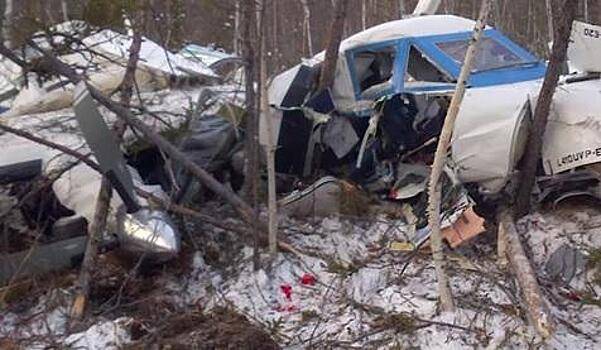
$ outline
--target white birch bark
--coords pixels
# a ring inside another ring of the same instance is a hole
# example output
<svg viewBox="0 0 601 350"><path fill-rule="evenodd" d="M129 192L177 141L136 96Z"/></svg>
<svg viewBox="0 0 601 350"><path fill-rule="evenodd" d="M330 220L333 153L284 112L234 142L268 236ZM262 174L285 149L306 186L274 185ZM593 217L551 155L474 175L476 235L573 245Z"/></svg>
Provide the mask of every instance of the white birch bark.
<svg viewBox="0 0 601 350"><path fill-rule="evenodd" d="M5 7L4 16L2 24L2 34L4 41L4 45L9 48L13 49L12 26L13 15L14 9L14 5L13 0L5 0Z"/></svg>
<svg viewBox="0 0 601 350"><path fill-rule="evenodd" d="M309 53L309 57L313 56L314 51L313 50L313 45L311 25L311 11L307 0L300 0L303 7L304 16L303 29L306 34L307 45Z"/></svg>
<svg viewBox="0 0 601 350"><path fill-rule="evenodd" d="M476 53L477 45L481 38L491 9L492 0L484 0L482 7L480 17L475 27L473 37L467 50L465 58L452 100L448 109L444 124L439 140L435 156L429 183L429 206L428 210L431 233L430 239L433 258L437 276L439 296L441 302L442 310L448 312L454 311L454 305L452 293L449 284L448 277L445 270L445 265L442 240L440 229L440 180L443 168L446 158L447 151L451 138L455 121L466 90L466 84L469 77Z"/></svg>
<svg viewBox="0 0 601 350"><path fill-rule="evenodd" d="M69 17L67 0L61 0L61 9L62 11L63 19L65 22L69 21Z"/></svg>

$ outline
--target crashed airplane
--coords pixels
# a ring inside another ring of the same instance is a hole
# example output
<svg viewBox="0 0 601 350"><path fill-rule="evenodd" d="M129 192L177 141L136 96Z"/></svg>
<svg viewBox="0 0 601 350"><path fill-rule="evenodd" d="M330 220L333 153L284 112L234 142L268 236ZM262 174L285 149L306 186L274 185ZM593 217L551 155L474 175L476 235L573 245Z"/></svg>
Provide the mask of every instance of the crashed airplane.
<svg viewBox="0 0 601 350"><path fill-rule="evenodd" d="M340 191L340 178L385 200L410 203L412 212L407 222L417 222L413 242L416 247L427 240L429 233L425 220L425 189L436 144L475 24L474 20L448 15L431 15L437 6L421 6L416 16L382 24L348 37L340 46L334 84L328 91L315 90L324 56L323 52L274 78L269 87L270 113L261 117L261 142L266 145L270 139L277 141L276 170L280 175L319 180L279 201L284 213L297 212L309 215L321 207L327 213L337 212L335 191ZM466 94L456 122L443 191L443 229L452 248L483 230L483 219L476 214L478 201L500 194L513 176L522 155L531 120L546 69L546 63L493 28L487 27L480 44ZM43 86L20 89L9 110L1 116L5 124L21 128L86 154L93 154L105 174L109 174L118 195L113 197L109 231L118 233L126 249L171 257L179 251L179 234L164 212L146 210L147 203L132 190L135 185L164 198L165 188L146 184L139 170L127 163L116 143L106 142L108 127L115 119L101 114L84 88L52 81ZM576 22L569 51L569 73L561 78L553 104L543 148L543 160L538 183L540 200L559 200L574 194L601 197L596 164L601 162L601 140L599 136L601 100L595 97L601 90L600 44L594 35L600 28ZM242 173L243 164L238 133L244 103L239 86L214 84L198 90L196 109L203 108L202 118L193 119L189 127L191 136L180 145L199 165L213 172L226 164ZM192 45L176 55L145 39L141 51L142 59L138 69L143 94L167 88L172 81L220 81L217 71L239 61L234 56ZM10 134L0 134L0 141L7 145L0 158L0 172L12 173L16 168L33 167L33 174L50 174L74 162L71 156ZM103 54L84 60L92 65L91 83L103 91L114 91L122 77L130 38L105 30L82 40ZM101 176L84 164L76 164L52 185L59 202L80 217L92 220ZM173 90L151 109L172 111L173 106L184 109L189 96ZM181 199L193 198L198 187L189 176L181 181ZM162 124L147 115L140 115L161 132ZM74 105L74 111L47 114ZM328 200L314 201L321 192ZM126 146L135 135L126 134Z"/></svg>
<svg viewBox="0 0 601 350"><path fill-rule="evenodd" d="M397 199L399 174L409 171L418 179L412 183L423 191L425 184L423 173L407 170L419 163L427 172L476 22L452 15L426 15L411 17L378 25L343 40L340 46L334 84L328 91L316 91L318 77L324 57L323 52L280 74L272 82L269 92L272 139L277 140L276 169L281 173L310 176L317 167L330 175L346 177L368 189L376 182L388 181L384 196ZM523 153L533 113L546 70L545 62L495 29L487 26L478 48L467 91L455 125L449 164L456 181L469 188L473 197L493 197L501 192L511 179ZM556 190L596 196L601 175L595 171L595 164L601 162L601 99L597 98L601 90L601 41L589 33L600 33L601 28L575 21L569 51L569 74L562 76L555 95L544 140L540 181L542 195L557 198ZM262 142L267 144L267 118L261 120Z"/></svg>
<svg viewBox="0 0 601 350"><path fill-rule="evenodd" d="M14 99L1 101L6 110L0 117L4 125L28 132L49 141L93 157L116 191L112 198L108 220L107 244L112 244L112 234L116 235L121 246L126 250L160 260L173 258L180 250L180 234L165 211L150 207L148 202L136 193L136 187L161 198L167 198L168 188L159 180L147 179L164 167L161 155L146 159L148 151L130 150L139 141L133 131L126 132L121 146L109 128L117 119L97 106L84 84L75 85L58 80L50 80L38 85L34 78L27 86L18 86L20 69L4 70L5 90L16 89ZM226 109L241 109L236 88L224 83L220 72L236 58L211 48L195 47L194 57L172 53L147 38L143 38L136 73L136 83L147 112L139 116L158 133L175 132L187 118L193 133L182 132L180 136L183 151L204 167L215 158L213 154L216 142L209 146L192 140L194 136L209 134L214 138L226 134L230 144L236 142L233 120L215 121L210 108L216 109L227 104ZM101 178L98 172L61 151L0 130L0 141L5 146L0 155L0 185L29 181L41 177L53 178L52 192L60 205L72 213L53 218L53 236L56 227L83 218L89 223L93 220ZM82 38L83 48L74 48L79 53L59 57L65 62L81 67L87 67L90 83L101 91L112 93L118 88L124 76L132 38L107 29ZM38 273L61 264L69 264L73 257L83 253L86 239L84 235L45 245L33 256L25 270ZM19 252L13 260L11 254L0 258L0 283L14 274L17 265L11 263L22 257ZM223 96L237 96L234 104ZM86 231L76 227L73 231L81 235ZM62 26L74 27L74 23L68 22ZM45 41L39 41L39 46L45 47ZM77 21L77 27L86 27ZM207 127L207 117L212 124ZM213 125L219 125L218 133ZM11 66L6 59L3 64ZM209 61L213 68L203 61Z"/></svg>

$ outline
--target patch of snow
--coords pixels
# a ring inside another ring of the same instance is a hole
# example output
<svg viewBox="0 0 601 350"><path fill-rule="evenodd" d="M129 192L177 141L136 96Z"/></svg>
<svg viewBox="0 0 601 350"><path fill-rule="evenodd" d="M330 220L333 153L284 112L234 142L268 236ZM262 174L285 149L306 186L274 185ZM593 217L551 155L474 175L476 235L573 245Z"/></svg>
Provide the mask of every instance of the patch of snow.
<svg viewBox="0 0 601 350"><path fill-rule="evenodd" d="M131 318L124 317L111 321L107 321L98 323L92 326L85 331L80 333L73 333L64 340L64 344L71 348L79 348L93 350L99 350L108 349L106 350L120 349L132 340L126 327L131 323Z"/></svg>

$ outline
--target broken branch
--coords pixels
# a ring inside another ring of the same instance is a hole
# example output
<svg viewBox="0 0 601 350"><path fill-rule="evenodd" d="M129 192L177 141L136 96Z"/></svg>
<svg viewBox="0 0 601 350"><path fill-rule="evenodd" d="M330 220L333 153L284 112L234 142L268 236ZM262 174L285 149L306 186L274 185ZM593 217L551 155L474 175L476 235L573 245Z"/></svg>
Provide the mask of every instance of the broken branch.
<svg viewBox="0 0 601 350"><path fill-rule="evenodd" d="M555 323L544 298L542 297L540 288L534 271L528 259L525 254L519 235L515 227L512 216L507 208L502 208L498 214L499 230L501 234L499 238L505 241L506 250L506 254L513 271L514 271L522 293L525 303L530 322L541 336L546 339L550 337L553 333L555 328Z"/></svg>

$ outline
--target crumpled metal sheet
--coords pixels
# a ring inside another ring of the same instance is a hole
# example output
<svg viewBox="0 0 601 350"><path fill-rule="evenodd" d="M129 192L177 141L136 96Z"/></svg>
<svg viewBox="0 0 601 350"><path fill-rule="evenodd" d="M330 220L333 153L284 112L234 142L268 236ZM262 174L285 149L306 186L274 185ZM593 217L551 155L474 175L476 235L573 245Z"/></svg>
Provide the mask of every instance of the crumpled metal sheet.
<svg viewBox="0 0 601 350"><path fill-rule="evenodd" d="M575 248L567 244L563 244L556 250L552 253L545 265L545 271L548 277L557 282L561 282L563 286L568 286L575 276L583 271L586 266L586 259L585 255Z"/></svg>
<svg viewBox="0 0 601 350"><path fill-rule="evenodd" d="M323 217L339 213L340 209L341 181L331 176L327 176L320 179L310 186L303 190L295 191L279 201L278 205L283 213L293 217L305 217L312 216Z"/></svg>
<svg viewBox="0 0 601 350"><path fill-rule="evenodd" d="M344 117L333 117L325 124L322 136L323 142L332 149L336 156L341 159L347 155L360 140L350 121Z"/></svg>
<svg viewBox="0 0 601 350"><path fill-rule="evenodd" d="M529 93L539 86L539 82L528 82L524 83L482 88L475 88L467 91L459 112L454 130L452 144L452 159L457 166L458 176L463 183L479 183L482 189L488 192L498 192L505 184L522 154L526 138L524 123L529 120L525 117L528 111L529 99Z"/></svg>
<svg viewBox="0 0 601 350"><path fill-rule="evenodd" d="M547 174L555 174L589 164L601 162L601 140L599 136L601 132L601 86L601 79L560 85L556 90L548 123L545 131L542 155L544 169Z"/></svg>
<svg viewBox="0 0 601 350"><path fill-rule="evenodd" d="M567 53L570 67L574 70L585 72L601 72L601 26L598 26L578 21L574 21L572 25L572 31Z"/></svg>
<svg viewBox="0 0 601 350"><path fill-rule="evenodd" d="M148 254L156 259L167 259L172 258L178 254L180 250L180 238L177 230L166 213L163 212L144 208L134 213L119 213L117 220L117 234L124 249L135 253L144 254Z"/></svg>

